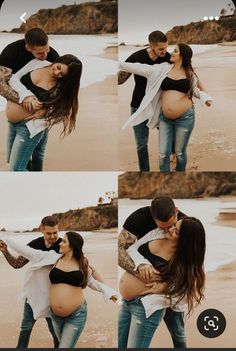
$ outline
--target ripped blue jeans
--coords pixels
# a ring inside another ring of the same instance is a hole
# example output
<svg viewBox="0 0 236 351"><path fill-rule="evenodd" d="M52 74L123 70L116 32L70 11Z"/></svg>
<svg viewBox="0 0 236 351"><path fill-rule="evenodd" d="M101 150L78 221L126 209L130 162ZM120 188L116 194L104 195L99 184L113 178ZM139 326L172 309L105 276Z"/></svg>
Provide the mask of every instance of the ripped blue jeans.
<svg viewBox="0 0 236 351"><path fill-rule="evenodd" d="M86 300L82 305L67 317L62 317L55 315L51 310L51 317L53 325L54 330L59 341L59 348L74 348L85 326L86 321L87 317L87 305Z"/></svg>
<svg viewBox="0 0 236 351"><path fill-rule="evenodd" d="M171 335L173 343L175 348L186 348L186 341L184 325L184 312L176 312L169 308L165 308L155 311L150 317L146 318L145 311L140 297L139 297L129 301L123 300L119 313L118 324L118 349L135 348L149 348L153 336L163 319Z"/></svg>
<svg viewBox="0 0 236 351"><path fill-rule="evenodd" d="M187 162L187 153L186 151L190 136L194 127L195 119L195 111L193 106L180 117L174 120L166 118L162 113L160 114L159 133L159 166L161 172L170 172L170 156L172 152L173 141L174 143L174 148L177 162L176 167L176 171L185 171L186 166Z"/></svg>
<svg viewBox="0 0 236 351"><path fill-rule="evenodd" d="M9 163L9 171L28 171L27 166L31 158L32 158L30 170L33 171L43 171L43 165L44 155L48 138L48 130L46 129L42 131L37 134L32 138L30 138L30 134L25 121L21 121L23 122L13 123L9 122L8 134L7 147L7 160Z"/></svg>

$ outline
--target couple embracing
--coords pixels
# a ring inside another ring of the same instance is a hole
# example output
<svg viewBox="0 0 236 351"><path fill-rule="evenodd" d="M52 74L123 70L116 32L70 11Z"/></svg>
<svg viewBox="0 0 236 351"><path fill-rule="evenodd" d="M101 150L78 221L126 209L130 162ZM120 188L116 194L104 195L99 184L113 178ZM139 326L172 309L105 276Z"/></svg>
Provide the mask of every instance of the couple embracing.
<svg viewBox="0 0 236 351"><path fill-rule="evenodd" d="M120 280L120 292L123 298L119 315L119 348L148 348L155 332L163 319L170 333L175 348L186 348L186 341L184 319L184 313L186 309L189 316L193 310L202 300L204 296L205 275L204 271L205 241L205 231L201 222L197 218L187 216L177 209L172 199L167 196L153 199L151 206L141 208L132 213L126 220L119 236L119 264L125 271Z"/></svg>
<svg viewBox="0 0 236 351"><path fill-rule="evenodd" d="M60 56L53 48L49 46L48 37L44 31L38 28L32 28L25 33L25 38L14 42L10 44L4 49L0 55L0 94L7 99L6 113L9 123L7 146L7 159L10 171L43 171L43 162L48 136L48 132L51 127L59 122L63 124L62 136L70 134L75 127L76 119L76 115L78 111L78 94L82 69L82 63L78 58L70 54Z"/></svg>
<svg viewBox="0 0 236 351"><path fill-rule="evenodd" d="M187 162L187 146L194 127L195 121L194 97L200 100L202 105L211 106L212 99L204 90L203 85L192 66L192 60L193 52L190 46L184 43L178 43L173 50L171 54L167 52L168 45L167 36L163 33L159 31L155 31L149 34L149 46L132 54L125 62L120 62L120 71L118 75L118 84L123 84L134 73L135 86L132 97L131 106L131 115L123 127L133 126L140 171L150 171L148 146L149 134L150 129L159 129L159 167L161 172L170 172L170 155L175 152L176 158L176 171L185 171Z"/></svg>

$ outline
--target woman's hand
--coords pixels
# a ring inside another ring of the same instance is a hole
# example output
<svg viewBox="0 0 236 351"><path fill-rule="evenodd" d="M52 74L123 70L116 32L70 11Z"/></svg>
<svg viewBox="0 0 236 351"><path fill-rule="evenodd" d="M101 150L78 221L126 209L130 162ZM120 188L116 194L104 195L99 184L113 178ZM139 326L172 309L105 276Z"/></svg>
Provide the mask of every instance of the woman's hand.
<svg viewBox="0 0 236 351"><path fill-rule="evenodd" d="M157 282L153 282L151 283L145 284L145 285L147 289L143 291L139 294L140 296L150 294L159 294L164 293L165 285L164 283Z"/></svg>
<svg viewBox="0 0 236 351"><path fill-rule="evenodd" d="M205 103L206 106L209 107L212 105L212 100L207 100Z"/></svg>
<svg viewBox="0 0 236 351"><path fill-rule="evenodd" d="M0 240L0 250L2 253L6 253L7 251L7 245L4 241Z"/></svg>
<svg viewBox="0 0 236 351"><path fill-rule="evenodd" d="M118 297L115 295L114 295L110 297L110 300L115 303L117 302Z"/></svg>
<svg viewBox="0 0 236 351"><path fill-rule="evenodd" d="M47 109L43 108L34 112L23 120L30 120L34 119L32 120L43 118L45 116L46 110Z"/></svg>
<svg viewBox="0 0 236 351"><path fill-rule="evenodd" d="M141 281L142 279L145 282L149 282L157 279L157 277L159 274L159 272L151 265L145 264L141 264L138 266L138 270Z"/></svg>

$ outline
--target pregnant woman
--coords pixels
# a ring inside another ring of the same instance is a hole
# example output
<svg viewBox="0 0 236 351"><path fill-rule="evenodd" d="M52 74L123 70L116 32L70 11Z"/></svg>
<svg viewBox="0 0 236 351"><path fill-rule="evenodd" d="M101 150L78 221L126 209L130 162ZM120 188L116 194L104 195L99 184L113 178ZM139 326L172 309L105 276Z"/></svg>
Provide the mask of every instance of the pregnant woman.
<svg viewBox="0 0 236 351"><path fill-rule="evenodd" d="M126 271L120 281L120 292L124 300L123 300L119 316L119 348L148 348L155 332L165 314L167 306L178 312L182 312L186 303L188 307L188 314L192 312L193 308L200 303L203 297L205 278L203 266L205 253L205 232L202 224L198 219L190 217L185 217L172 226L166 234L159 229L154 230L143 237L130 246L127 251L136 265L135 269L142 267L143 274L147 277L150 265L160 272L160 276L159 281L156 285L156 294L151 294L144 282Z"/></svg>
<svg viewBox="0 0 236 351"><path fill-rule="evenodd" d="M35 319L51 315L54 329L59 341L59 348L74 348L85 326L87 315L87 305L84 295L83 290L87 285L93 289L102 292L106 302L110 299L115 302L117 294L115 290L92 278L88 260L84 255L82 250L84 241L81 235L75 232L67 232L60 244L60 255L53 250L47 251L35 250L28 246L23 246L12 239L3 239L10 247L32 262L26 276L25 282L30 288L31 293L29 295L28 302L32 308Z"/></svg>
<svg viewBox="0 0 236 351"><path fill-rule="evenodd" d="M8 143L7 150L9 166L9 170L14 171L26 171L28 163L36 148L40 146L42 151L32 168L35 171L42 171L43 166L44 150L40 144L44 143L46 148L48 130L55 124L60 123L64 124L62 134L67 135L71 133L75 127L76 117L78 110L78 94L82 69L82 63L77 57L68 54L57 58L53 65L49 62L36 59L31 61L9 79L9 84L14 90L19 93L20 103L26 95L30 97L22 104L16 103L15 96L13 96L12 101L8 100L6 114L9 121ZM42 118L42 120L33 122L27 119ZM5 89L5 98L11 98L7 90ZM39 122L39 129L36 127Z"/></svg>
<svg viewBox="0 0 236 351"><path fill-rule="evenodd" d="M173 145L176 155L177 162L176 167L176 171L185 171L187 160L187 155L186 151L189 139L194 126L195 116L193 101L193 96L200 98L202 103L210 107L212 98L207 94L197 88L198 78L192 67L191 61L193 53L191 47L184 43L181 43L176 46L171 55L171 64L167 63L152 66L138 63L121 63L120 68L125 71L143 76L147 78L147 87L145 95L139 108L126 122L125 127L129 125L137 125L148 119L147 127L154 128L159 125L159 166L161 172L170 172L170 157Z"/></svg>

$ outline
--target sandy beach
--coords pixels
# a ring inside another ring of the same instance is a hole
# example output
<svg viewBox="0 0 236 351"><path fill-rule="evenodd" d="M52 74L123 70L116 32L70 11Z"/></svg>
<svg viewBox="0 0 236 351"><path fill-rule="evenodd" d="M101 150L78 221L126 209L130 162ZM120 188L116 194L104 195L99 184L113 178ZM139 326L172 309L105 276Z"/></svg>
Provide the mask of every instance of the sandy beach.
<svg viewBox="0 0 236 351"><path fill-rule="evenodd" d="M45 157L44 168L45 171L116 171L118 168L118 121L117 88L117 75L109 75L104 81L82 88L79 94L79 110L77 120L76 129L68 136L61 139L60 136L62 129L62 125L56 125L51 129ZM7 171L6 156L6 142L8 125L4 112L0 112L0 128L1 132L0 145L0 171ZM117 47L108 47L102 56L104 58L115 60L117 52Z"/></svg>
<svg viewBox="0 0 236 351"><path fill-rule="evenodd" d="M224 266L216 271L208 273L206 276L206 284L205 299L201 305L196 308L194 312L186 322L186 328L187 344L189 348L236 348L235 333L236 314L235 305L236 283L236 262L232 263ZM196 321L201 312L210 308L217 309L223 313L226 319L226 328L224 332L221 336L212 339L202 336L197 329ZM151 346L156 348L167 347L173 347L170 335L163 321L161 325L154 337Z"/></svg>
<svg viewBox="0 0 236 351"><path fill-rule="evenodd" d="M76 346L79 348L101 348L116 347L117 333L117 313L118 309L117 305L111 302L107 304L104 302L101 294L92 290L87 287L85 294L88 305L88 316L85 328ZM26 269L25 267L19 270L15 270L7 264L4 258L0 256L0 266L1 288L0 297L1 301L0 308L0 315L1 319L0 324L1 333L0 338L0 348L14 348L17 342L22 315L22 302L16 299L21 290L21 284L24 273ZM102 275L106 283L115 289L117 288L117 252L116 248L117 234L113 232L107 233L97 232L85 239L85 252L90 262ZM53 344L47 328L45 319L39 319L34 327L31 337L29 347L51 348Z"/></svg>
<svg viewBox="0 0 236 351"><path fill-rule="evenodd" d="M234 42L224 46L221 45L211 50L194 55L193 65L199 77L203 83L208 92L214 100L211 108L201 107L198 102L195 104L196 112L196 119L195 126L188 147L188 158L187 171L232 171L236 170L235 158L236 144L235 132L236 126L236 121L232 112L235 110L236 76L235 66L236 46ZM132 127L122 131L122 126L130 114L130 104L133 87L133 76L124 84L118 88L119 100L119 154L120 170L133 171L138 171L138 166L134 137ZM152 130L150 134L149 148L151 169L153 171L158 171L158 134L156 130Z"/></svg>

